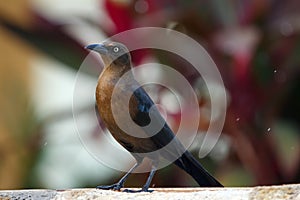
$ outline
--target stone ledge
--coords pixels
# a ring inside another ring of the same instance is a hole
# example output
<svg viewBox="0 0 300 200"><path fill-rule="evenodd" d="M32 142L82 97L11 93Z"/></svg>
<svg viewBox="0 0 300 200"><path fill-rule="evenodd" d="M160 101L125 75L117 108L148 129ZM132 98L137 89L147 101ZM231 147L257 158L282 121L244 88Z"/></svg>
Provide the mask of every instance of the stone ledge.
<svg viewBox="0 0 300 200"><path fill-rule="evenodd" d="M136 200L161 199L166 200L170 199L174 200L203 199L207 200L218 199L230 200L267 199L274 200L281 199L288 200L293 199L300 200L300 184L293 184L289 185L270 186L250 187L241 187L219 188L154 188L154 191L150 193L146 192L136 193L129 193L123 192L92 189L80 189L58 190L45 190L41 189L37 190L4 190L0 191L0 200L7 199L19 200L28 199L39 199L44 200L49 199L53 199L57 200L62 199L66 200L69 199L74 199L83 200L87 199L91 200L95 199L100 200L110 200L115 199L128 200L126 199Z"/></svg>

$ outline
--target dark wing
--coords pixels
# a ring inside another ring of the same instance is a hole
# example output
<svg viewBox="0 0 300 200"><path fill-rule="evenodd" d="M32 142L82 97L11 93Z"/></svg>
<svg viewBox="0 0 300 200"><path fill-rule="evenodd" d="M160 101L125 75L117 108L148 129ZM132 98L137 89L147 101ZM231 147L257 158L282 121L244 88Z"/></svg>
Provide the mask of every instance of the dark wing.
<svg viewBox="0 0 300 200"><path fill-rule="evenodd" d="M130 113L131 117L136 124L142 127L147 126L150 122L151 121L149 113L152 106L154 106L154 104L152 100L145 91L142 87L140 87L134 91L132 96L130 100Z"/></svg>
<svg viewBox="0 0 300 200"><path fill-rule="evenodd" d="M141 86L135 90L131 99L130 104L134 110L131 114L131 116L134 122L143 128L150 123L154 123L154 125L161 126L161 122L165 123L164 124L161 130L156 134L150 137L153 142L158 148L158 149L163 148L163 150L159 153L166 159L173 162L188 173L197 181L200 186L211 187L222 187L222 185L202 167L200 163L192 156L176 138L174 134L158 111L154 104L152 100ZM152 135L152 133L146 132L150 129L143 129L147 134ZM150 111L151 113L152 119L150 119Z"/></svg>
<svg viewBox="0 0 300 200"><path fill-rule="evenodd" d="M176 138L173 132L168 125L156 107L152 100L143 88L139 86L139 88L135 90L130 100L130 107L135 109L130 109L131 113L131 117L136 124L142 127L142 128L146 126L150 123L155 126L162 127L156 134L151 133L149 129L143 128L146 134L150 135L150 139L154 142L158 149L162 148L168 145L162 153L165 158L169 160L173 160L176 156L176 158L180 157L185 151L183 146ZM151 115L152 119L150 117L150 111Z"/></svg>

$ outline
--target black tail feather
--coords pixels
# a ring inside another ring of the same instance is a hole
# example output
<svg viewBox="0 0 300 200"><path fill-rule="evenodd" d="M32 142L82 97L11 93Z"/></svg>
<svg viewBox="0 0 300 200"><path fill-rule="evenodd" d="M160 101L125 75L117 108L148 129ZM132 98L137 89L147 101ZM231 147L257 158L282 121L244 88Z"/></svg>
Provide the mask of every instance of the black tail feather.
<svg viewBox="0 0 300 200"><path fill-rule="evenodd" d="M203 187L222 187L224 186L220 183L202 167L200 163L187 151L181 156L181 157L174 162L176 165L185 171L194 178L199 185Z"/></svg>

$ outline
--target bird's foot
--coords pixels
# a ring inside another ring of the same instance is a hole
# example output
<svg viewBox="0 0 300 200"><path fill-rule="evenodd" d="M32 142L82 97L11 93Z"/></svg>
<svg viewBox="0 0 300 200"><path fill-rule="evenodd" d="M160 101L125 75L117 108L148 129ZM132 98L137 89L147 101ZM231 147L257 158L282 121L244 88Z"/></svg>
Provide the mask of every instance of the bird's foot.
<svg viewBox="0 0 300 200"><path fill-rule="evenodd" d="M139 190L124 189L122 192L133 193L145 192L149 192L150 193L154 191L155 190L150 190L147 188L143 188Z"/></svg>
<svg viewBox="0 0 300 200"><path fill-rule="evenodd" d="M119 191L123 186L121 184L117 183L116 184L110 185L97 186L96 189L111 190Z"/></svg>

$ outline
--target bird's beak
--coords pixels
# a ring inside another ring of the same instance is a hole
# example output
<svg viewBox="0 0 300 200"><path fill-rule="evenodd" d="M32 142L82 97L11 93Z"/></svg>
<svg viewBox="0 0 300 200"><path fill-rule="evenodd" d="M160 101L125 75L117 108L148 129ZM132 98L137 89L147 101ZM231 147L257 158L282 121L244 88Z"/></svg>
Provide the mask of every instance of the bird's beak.
<svg viewBox="0 0 300 200"><path fill-rule="evenodd" d="M85 47L85 48L90 50L95 51L103 55L106 55L108 52L107 47L106 49L105 45L101 44L92 44Z"/></svg>

